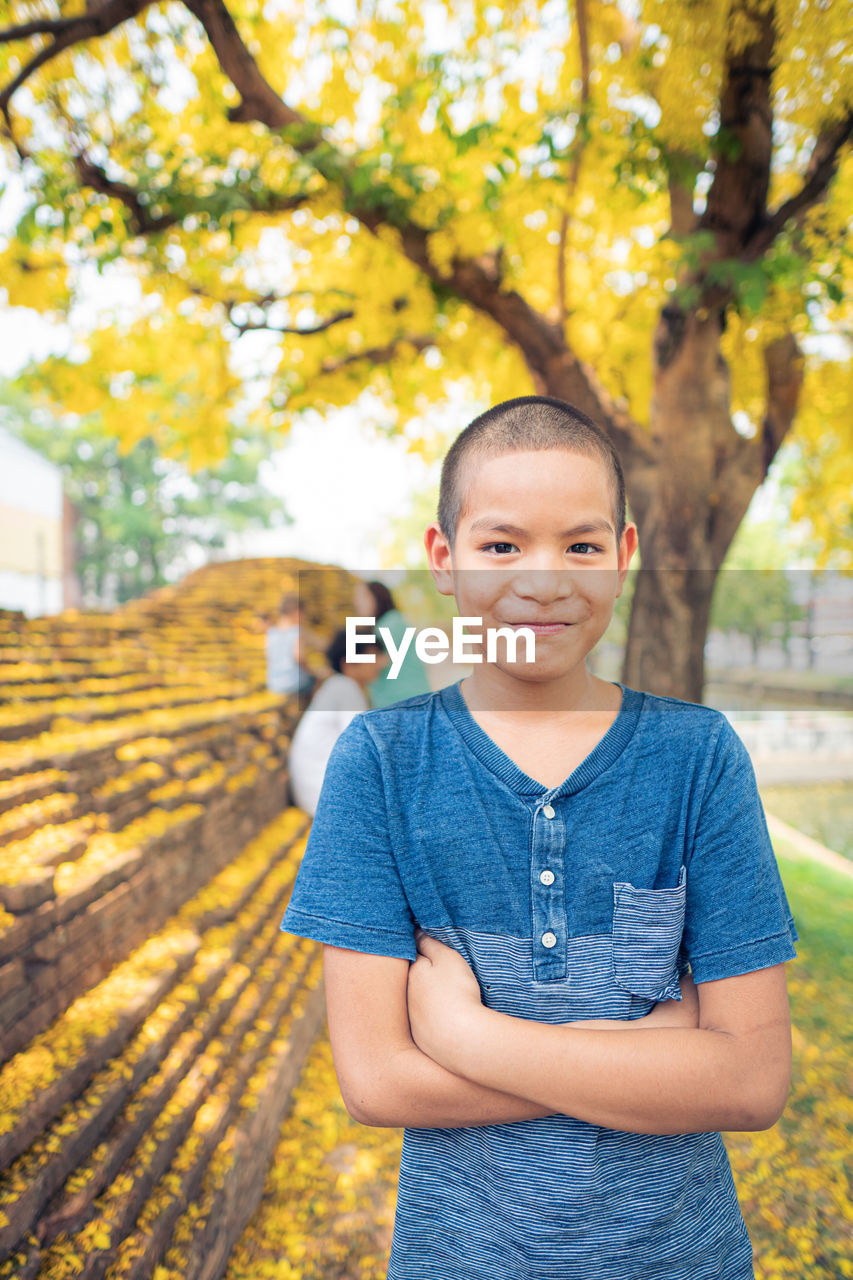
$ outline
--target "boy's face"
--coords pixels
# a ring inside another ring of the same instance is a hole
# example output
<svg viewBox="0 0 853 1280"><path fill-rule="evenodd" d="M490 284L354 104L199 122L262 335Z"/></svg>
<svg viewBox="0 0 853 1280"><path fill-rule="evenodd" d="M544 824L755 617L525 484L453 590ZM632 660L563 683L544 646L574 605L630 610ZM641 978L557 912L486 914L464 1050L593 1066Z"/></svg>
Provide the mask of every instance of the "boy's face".
<svg viewBox="0 0 853 1280"><path fill-rule="evenodd" d="M558 679L585 665L585 658L607 629L637 543L636 525L629 522L617 546L610 475L603 460L561 449L510 453L465 467L465 497L452 552L436 522L428 526L424 540L433 574L440 593L455 595L460 616L483 617L483 628L540 623L560 624L535 634L535 662L524 662L524 639L518 643L518 662L508 663L504 643L498 642L496 665L517 679L539 682Z"/></svg>

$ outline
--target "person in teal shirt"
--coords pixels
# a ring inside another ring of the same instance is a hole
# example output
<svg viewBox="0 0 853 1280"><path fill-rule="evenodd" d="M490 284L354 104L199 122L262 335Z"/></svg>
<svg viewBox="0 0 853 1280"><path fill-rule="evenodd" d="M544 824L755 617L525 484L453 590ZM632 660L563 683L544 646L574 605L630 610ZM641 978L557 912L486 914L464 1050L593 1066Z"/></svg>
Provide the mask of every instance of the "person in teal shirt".
<svg viewBox="0 0 853 1280"><path fill-rule="evenodd" d="M415 695L432 692L425 666L417 656L412 643L406 653L395 679L389 679L390 663L383 673L366 686L372 708L383 707ZM401 644L406 628L410 625L396 606L390 589L380 581L358 583L355 594L355 608L358 615L376 618L376 627L382 626L389 631L395 648Z"/></svg>

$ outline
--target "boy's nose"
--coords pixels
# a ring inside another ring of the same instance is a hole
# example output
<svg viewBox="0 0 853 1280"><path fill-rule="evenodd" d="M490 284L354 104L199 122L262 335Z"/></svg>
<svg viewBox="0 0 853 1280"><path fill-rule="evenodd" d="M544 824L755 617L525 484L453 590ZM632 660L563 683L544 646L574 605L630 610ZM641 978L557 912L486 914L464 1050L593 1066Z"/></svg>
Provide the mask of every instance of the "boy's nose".
<svg viewBox="0 0 853 1280"><path fill-rule="evenodd" d="M570 597L576 590L572 572L563 565L558 568L527 569L516 577L513 584L516 593L522 598L544 602Z"/></svg>

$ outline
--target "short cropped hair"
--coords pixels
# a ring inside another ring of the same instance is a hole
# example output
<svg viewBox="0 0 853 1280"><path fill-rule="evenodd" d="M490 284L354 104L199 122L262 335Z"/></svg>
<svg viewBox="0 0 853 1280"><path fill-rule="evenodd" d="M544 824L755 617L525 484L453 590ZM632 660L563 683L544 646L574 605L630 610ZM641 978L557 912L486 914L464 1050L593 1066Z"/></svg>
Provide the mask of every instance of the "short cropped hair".
<svg viewBox="0 0 853 1280"><path fill-rule="evenodd" d="M555 397L533 395L517 397L497 404L474 419L455 439L443 461L440 480L437 521L452 550L464 508L464 473L469 466L515 451L533 451L562 448L588 456L597 456L603 461L610 474L617 546L621 539L626 521L626 502L624 477L618 454L604 431L576 407Z"/></svg>

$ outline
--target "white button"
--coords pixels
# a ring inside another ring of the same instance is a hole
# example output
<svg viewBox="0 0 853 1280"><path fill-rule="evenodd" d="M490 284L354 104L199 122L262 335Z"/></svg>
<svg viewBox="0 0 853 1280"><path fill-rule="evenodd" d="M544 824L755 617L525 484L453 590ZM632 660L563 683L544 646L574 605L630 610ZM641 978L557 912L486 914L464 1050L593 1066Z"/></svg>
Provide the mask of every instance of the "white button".
<svg viewBox="0 0 853 1280"><path fill-rule="evenodd" d="M554 883L555 877L554 873L550 870L543 870L540 874L540 882L544 885L550 885Z"/></svg>
<svg viewBox="0 0 853 1280"><path fill-rule="evenodd" d="M555 811L553 807L549 804L544 806L543 811L546 817L552 819L555 815Z"/></svg>
<svg viewBox="0 0 853 1280"><path fill-rule="evenodd" d="M554 947L557 941L556 937L551 931L544 933L541 940L544 947L549 949Z"/></svg>

